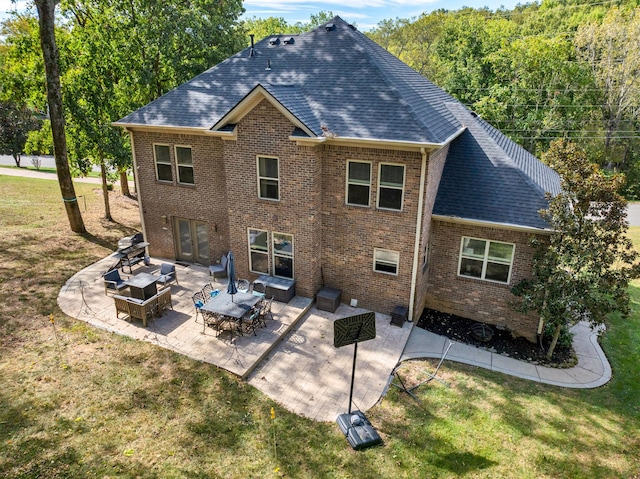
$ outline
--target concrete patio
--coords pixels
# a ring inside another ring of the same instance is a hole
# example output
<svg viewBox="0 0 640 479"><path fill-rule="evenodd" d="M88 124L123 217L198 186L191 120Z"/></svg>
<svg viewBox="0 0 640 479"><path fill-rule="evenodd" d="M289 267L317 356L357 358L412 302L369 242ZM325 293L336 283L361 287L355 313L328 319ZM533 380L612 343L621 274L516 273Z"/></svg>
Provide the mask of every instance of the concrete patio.
<svg viewBox="0 0 640 479"><path fill-rule="evenodd" d="M114 333L149 342L200 361L213 364L241 377L292 412L320 421L334 421L337 415L347 411L353 359L353 347L334 348L333 343L333 323L335 319L363 313L368 310L342 305L333 313L316 309L311 298L296 296L287 304L274 302L272 308L274 319L267 321L267 326L256 330L256 335L232 336L225 331L217 337L216 332L203 326L201 317L196 318L192 295L209 282L221 289L226 287L226 279L214 281L204 266L176 264L178 283L171 285L173 308L143 327L141 320L117 319L113 297L105 295L102 276L117 260L109 256L77 273L66 282L58 295L58 303L65 314ZM359 408L366 411L378 401L384 391L391 372L399 360L414 323L406 323L401 327L390 325L390 315L376 313L376 339L359 344L353 402ZM162 260L152 258L150 266L134 266L133 273L158 271ZM131 275L120 272L123 279Z"/></svg>

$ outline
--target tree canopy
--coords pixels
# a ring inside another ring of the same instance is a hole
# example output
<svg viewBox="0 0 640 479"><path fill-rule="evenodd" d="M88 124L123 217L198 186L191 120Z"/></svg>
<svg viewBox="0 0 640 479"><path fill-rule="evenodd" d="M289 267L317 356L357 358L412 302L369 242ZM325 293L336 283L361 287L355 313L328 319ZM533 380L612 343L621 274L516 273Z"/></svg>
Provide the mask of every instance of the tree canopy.
<svg viewBox="0 0 640 479"><path fill-rule="evenodd" d="M551 231L548 241L537 237L532 241L535 251L533 267L534 277L521 281L512 292L522 300L514 305L523 312L535 311L539 314L541 323L550 326L554 332L548 354L550 358L561 331L579 320L587 320L593 325L603 324L611 313L619 312L626 316L629 311L628 281L640 275L638 255L627 235L626 208L627 202L619 193L624 183L622 174L607 175L596 165L589 161L585 152L574 145L563 140L555 140L543 159L562 176L562 192L550 199L549 207L540 214L548 221Z"/></svg>

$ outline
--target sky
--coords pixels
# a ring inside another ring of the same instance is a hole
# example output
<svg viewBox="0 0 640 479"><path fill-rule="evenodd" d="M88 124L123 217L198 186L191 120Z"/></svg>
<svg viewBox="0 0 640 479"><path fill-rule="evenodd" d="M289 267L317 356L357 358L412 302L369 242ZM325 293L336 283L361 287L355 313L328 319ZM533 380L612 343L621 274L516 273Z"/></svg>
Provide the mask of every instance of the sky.
<svg viewBox="0 0 640 479"><path fill-rule="evenodd" d="M245 11L244 18L256 18L283 17L290 25L299 22L308 22L312 14L316 14L321 11L328 11L340 16L346 21L354 24L362 31L367 31L374 28L381 20L401 18L413 18L424 12L429 12L439 9L456 10L465 6L476 8L487 7L492 10L496 10L502 6L511 9L519 3L528 3L527 1L509 0L348 0L325 0L321 1L297 0L245 0L244 5ZM28 2L24 0L17 1L15 5L9 0L0 0L0 20L7 18L7 12L15 8L22 10Z"/></svg>

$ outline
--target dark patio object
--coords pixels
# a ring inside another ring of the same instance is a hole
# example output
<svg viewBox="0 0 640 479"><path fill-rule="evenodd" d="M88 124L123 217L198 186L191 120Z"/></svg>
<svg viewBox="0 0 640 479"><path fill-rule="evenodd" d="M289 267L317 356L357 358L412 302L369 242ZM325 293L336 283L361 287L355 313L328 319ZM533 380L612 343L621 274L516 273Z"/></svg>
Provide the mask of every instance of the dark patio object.
<svg viewBox="0 0 640 479"><path fill-rule="evenodd" d="M489 325L481 323L476 323L471 328L471 336L476 340L482 342L490 342L494 335L494 331Z"/></svg>
<svg viewBox="0 0 640 479"><path fill-rule="evenodd" d="M236 275L235 271L234 256L230 250L228 254L227 272L228 280L228 284L227 293L231 295L231 299L233 303L233 295L237 294L238 291L236 283Z"/></svg>

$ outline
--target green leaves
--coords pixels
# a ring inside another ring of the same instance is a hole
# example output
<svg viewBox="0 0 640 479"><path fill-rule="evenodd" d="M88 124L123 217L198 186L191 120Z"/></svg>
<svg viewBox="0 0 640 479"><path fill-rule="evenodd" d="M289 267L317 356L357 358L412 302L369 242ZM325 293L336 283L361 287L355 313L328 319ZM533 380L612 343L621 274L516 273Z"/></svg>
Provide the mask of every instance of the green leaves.
<svg viewBox="0 0 640 479"><path fill-rule="evenodd" d="M629 303L627 287L630 280L639 276L640 270L638 255L627 236L626 201L618 193L624 182L623 175L606 175L596 166L590 163L585 153L572 144L559 140L552 143L550 149L542 158L562 176L562 192L550 200L549 208L540 213L548 221L552 232L547 241L538 239L531 244L535 249L533 265L534 277L521 282L512 289L513 294L522 300L515 307L521 311L536 311L546 323L553 326L556 331L579 320L587 320L595 325L604 323L611 312L618 311L628 315Z"/></svg>

